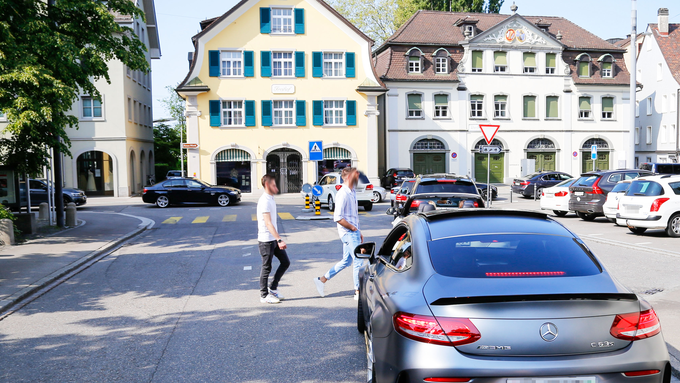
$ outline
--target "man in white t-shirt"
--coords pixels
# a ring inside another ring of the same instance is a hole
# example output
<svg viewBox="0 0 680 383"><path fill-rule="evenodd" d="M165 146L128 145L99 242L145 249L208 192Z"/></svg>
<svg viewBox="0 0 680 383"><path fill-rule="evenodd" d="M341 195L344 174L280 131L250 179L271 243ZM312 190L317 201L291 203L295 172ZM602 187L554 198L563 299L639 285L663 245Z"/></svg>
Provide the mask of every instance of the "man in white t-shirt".
<svg viewBox="0 0 680 383"><path fill-rule="evenodd" d="M278 303L285 298L278 292L278 285L283 275L290 265L290 262L286 252L287 245L282 239L278 232L277 223L277 210L274 195L278 193L278 189L274 176L268 174L262 177L262 184L264 188L264 193L258 201L257 208L258 234L259 251L262 257L262 265L260 277L260 294L262 303ZM267 284L272 267L272 261L275 256L278 259L280 264L275 273L270 285Z"/></svg>

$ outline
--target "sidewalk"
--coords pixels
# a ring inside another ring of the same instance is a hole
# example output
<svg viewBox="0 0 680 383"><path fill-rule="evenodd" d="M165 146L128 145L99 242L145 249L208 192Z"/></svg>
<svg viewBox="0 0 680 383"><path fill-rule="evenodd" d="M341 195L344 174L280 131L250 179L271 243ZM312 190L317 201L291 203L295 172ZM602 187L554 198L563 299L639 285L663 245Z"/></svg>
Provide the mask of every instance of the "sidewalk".
<svg viewBox="0 0 680 383"><path fill-rule="evenodd" d="M83 225L48 236L31 240L23 244L3 247L0 251L0 314L31 293L91 259L109 250L127 239L140 233L153 224L151 220L121 214L84 212L78 214L78 219L86 221Z"/></svg>

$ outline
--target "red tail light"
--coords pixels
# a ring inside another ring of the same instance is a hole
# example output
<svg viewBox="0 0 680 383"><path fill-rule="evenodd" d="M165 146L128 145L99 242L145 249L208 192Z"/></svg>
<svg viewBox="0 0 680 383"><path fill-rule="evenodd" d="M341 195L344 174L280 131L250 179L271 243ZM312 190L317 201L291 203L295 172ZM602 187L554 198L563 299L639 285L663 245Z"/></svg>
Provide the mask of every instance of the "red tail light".
<svg viewBox="0 0 680 383"><path fill-rule="evenodd" d="M543 272L495 272L485 273L487 277L528 277L561 276L566 274L562 271L545 271Z"/></svg>
<svg viewBox="0 0 680 383"><path fill-rule="evenodd" d="M650 212L658 212L660 207L666 202L670 199L668 198L658 198L652 203L651 207Z"/></svg>
<svg viewBox="0 0 680 383"><path fill-rule="evenodd" d="M587 191L584 193L589 194L604 194L602 189L598 186L599 182L600 181L602 177L599 177L594 183L592 186L592 190L591 191Z"/></svg>
<svg viewBox="0 0 680 383"><path fill-rule="evenodd" d="M398 175L399 174L395 173L394 172L393 177L397 177Z"/></svg>
<svg viewBox="0 0 680 383"><path fill-rule="evenodd" d="M555 197L563 197L568 195L570 193L567 191L561 191L556 193L555 192Z"/></svg>
<svg viewBox="0 0 680 383"><path fill-rule="evenodd" d="M144 188L143 190L143 194L147 193L147 188Z"/></svg>
<svg viewBox="0 0 680 383"><path fill-rule="evenodd" d="M457 318L437 318L430 316L418 315L399 312L393 316L393 323L396 331L407 338L426 343L454 346L462 345L472 343L480 339L481 335L479 331L469 319Z"/></svg>
<svg viewBox="0 0 680 383"><path fill-rule="evenodd" d="M521 184L519 185L526 186L530 184L530 182L528 181L523 181L519 183Z"/></svg>
<svg viewBox="0 0 680 383"><path fill-rule="evenodd" d="M391 194L396 194L396 190L392 189L391 192Z"/></svg>
<svg viewBox="0 0 680 383"><path fill-rule="evenodd" d="M412 208L416 208L420 206L420 204L424 202L425 201L418 200L414 200L413 202L412 200L411 206Z"/></svg>
<svg viewBox="0 0 680 383"><path fill-rule="evenodd" d="M541 196L545 196L545 192L543 190L541 193Z"/></svg>
<svg viewBox="0 0 680 383"><path fill-rule="evenodd" d="M461 383L468 382L472 379L470 378L446 378L436 377L432 377L430 378L426 378L425 377L424 382L456 382Z"/></svg>
<svg viewBox="0 0 680 383"><path fill-rule="evenodd" d="M458 180L440 179L442 180L437 180L438 183L454 183Z"/></svg>
<svg viewBox="0 0 680 383"><path fill-rule="evenodd" d="M479 207L479 205L477 201L474 201L473 204L474 207L477 208Z"/></svg>
<svg viewBox="0 0 680 383"><path fill-rule="evenodd" d="M655 312L651 307L649 309L639 312L624 314L620 314L615 317L610 332L615 338L632 341L648 338L660 333L660 324L657 316Z"/></svg>
<svg viewBox="0 0 680 383"><path fill-rule="evenodd" d="M371 184L370 184L366 186L366 190L374 190L374 186Z"/></svg>
<svg viewBox="0 0 680 383"><path fill-rule="evenodd" d="M400 202L404 202L408 199L407 198L405 195L401 194L397 194L397 196L395 198L396 201Z"/></svg>
<svg viewBox="0 0 680 383"><path fill-rule="evenodd" d="M342 185L335 185L336 192L337 191L339 191L342 187Z"/></svg>
<svg viewBox="0 0 680 383"><path fill-rule="evenodd" d="M652 375L660 373L660 370L640 370L642 371L638 371L624 372L623 374L628 377L634 377Z"/></svg>

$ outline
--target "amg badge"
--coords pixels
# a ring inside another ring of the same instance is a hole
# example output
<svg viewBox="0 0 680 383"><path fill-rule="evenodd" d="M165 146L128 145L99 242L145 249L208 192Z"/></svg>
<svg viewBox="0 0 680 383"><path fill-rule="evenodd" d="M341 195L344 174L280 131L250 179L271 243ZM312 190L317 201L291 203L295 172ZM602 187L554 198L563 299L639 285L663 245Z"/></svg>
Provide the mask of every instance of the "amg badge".
<svg viewBox="0 0 680 383"><path fill-rule="evenodd" d="M477 349L486 350L511 350L511 346L495 346L481 345L477 347L479 348Z"/></svg>
<svg viewBox="0 0 680 383"><path fill-rule="evenodd" d="M612 347L614 346L614 342L604 341L600 341L602 342L593 342L591 343L591 347L596 348L603 348Z"/></svg>

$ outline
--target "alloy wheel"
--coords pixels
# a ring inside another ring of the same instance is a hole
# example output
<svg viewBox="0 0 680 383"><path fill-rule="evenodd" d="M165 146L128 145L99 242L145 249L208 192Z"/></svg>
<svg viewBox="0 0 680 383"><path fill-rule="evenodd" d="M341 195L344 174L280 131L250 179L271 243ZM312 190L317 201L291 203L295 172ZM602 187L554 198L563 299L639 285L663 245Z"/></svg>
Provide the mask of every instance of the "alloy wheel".
<svg viewBox="0 0 680 383"><path fill-rule="evenodd" d="M222 194L218 196L217 201L218 204L223 207L228 206L230 201L229 196L225 194Z"/></svg>
<svg viewBox="0 0 680 383"><path fill-rule="evenodd" d="M159 196L156 201L156 205L161 208L166 208L169 204L169 200L167 196Z"/></svg>
<svg viewBox="0 0 680 383"><path fill-rule="evenodd" d="M376 191L373 192L373 197L371 198L371 202L376 203L380 202L380 193Z"/></svg>
<svg viewBox="0 0 680 383"><path fill-rule="evenodd" d="M335 203L334 205L333 197L329 195L328 200L328 205L329 211L333 212L335 208Z"/></svg>
<svg viewBox="0 0 680 383"><path fill-rule="evenodd" d="M674 215L671 219L669 223L667 233L669 236L676 237L680 237L680 215Z"/></svg>

